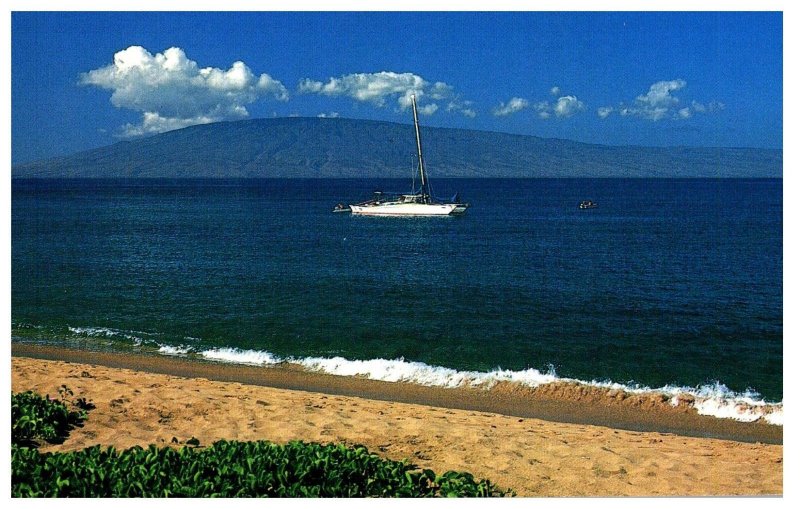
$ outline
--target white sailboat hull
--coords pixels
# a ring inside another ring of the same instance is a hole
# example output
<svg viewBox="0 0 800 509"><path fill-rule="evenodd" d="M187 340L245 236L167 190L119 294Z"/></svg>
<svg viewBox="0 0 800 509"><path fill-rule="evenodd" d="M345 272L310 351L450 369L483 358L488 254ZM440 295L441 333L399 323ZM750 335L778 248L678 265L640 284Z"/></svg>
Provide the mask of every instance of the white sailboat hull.
<svg viewBox="0 0 800 509"><path fill-rule="evenodd" d="M411 94L411 98L417 146L417 156L419 165L420 189L412 189L411 193L387 197L381 192L377 190L372 200L349 206L350 212L355 215L382 216L445 216L463 214L470 205L463 203L440 203L432 196L424 164L415 95ZM459 202L458 197L453 197L452 201ZM337 206L336 211L344 208ZM413 180L411 188L415 187Z"/></svg>
<svg viewBox="0 0 800 509"><path fill-rule="evenodd" d="M373 205L351 205L350 207L352 214L361 215L388 216L443 216L460 214L465 212L467 207L465 204L436 204L414 203L381 203Z"/></svg>

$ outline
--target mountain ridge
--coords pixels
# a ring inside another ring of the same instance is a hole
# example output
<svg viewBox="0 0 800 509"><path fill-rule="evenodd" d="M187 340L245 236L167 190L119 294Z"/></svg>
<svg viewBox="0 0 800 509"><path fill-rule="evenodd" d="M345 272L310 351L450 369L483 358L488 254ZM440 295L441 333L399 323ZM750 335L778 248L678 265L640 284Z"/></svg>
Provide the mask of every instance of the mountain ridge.
<svg viewBox="0 0 800 509"><path fill-rule="evenodd" d="M416 149L413 125L379 121L335 118L289 117L272 119L256 119L196 125L135 140L131 140L55 158L13 165L12 178L261 178L268 177L373 178L377 177L398 178L408 177L415 167ZM421 130L426 166L432 177L774 177L782 177L782 150L752 148L611 146L515 134L422 126Z"/></svg>

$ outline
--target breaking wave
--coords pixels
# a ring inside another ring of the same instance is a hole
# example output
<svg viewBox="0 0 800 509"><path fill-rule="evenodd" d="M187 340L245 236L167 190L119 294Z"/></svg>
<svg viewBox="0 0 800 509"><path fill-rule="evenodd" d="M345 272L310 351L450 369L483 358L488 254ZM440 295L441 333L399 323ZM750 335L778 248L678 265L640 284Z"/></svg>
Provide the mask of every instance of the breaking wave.
<svg viewBox="0 0 800 509"><path fill-rule="evenodd" d="M619 392L629 395L656 395L676 408L683 405L693 408L698 414L746 422L762 421L774 425L783 426L783 402L766 402L756 391L735 392L720 382L695 387L670 385L654 388L631 383L623 384L607 380L582 380L558 376L553 365L545 372L531 368L517 371L498 368L490 371L471 371L431 365L402 358L388 359L351 360L340 356L328 357L282 357L266 351L225 347L203 348L198 345L200 339L193 337L184 337L181 345L168 344L161 334L102 327L68 327L69 332L79 337L118 340L132 343L135 347L152 348L162 355L195 358L218 362L258 366L297 365L306 370L340 376L357 377L389 382L410 383L433 387L490 389L499 383L508 383L535 389L546 384L565 383ZM35 327L23 323L21 328Z"/></svg>
<svg viewBox="0 0 800 509"><path fill-rule="evenodd" d="M230 348L216 348L203 351L196 354L205 359L238 364L273 366L283 363L296 364L308 370L341 376L357 376L379 381L413 383L426 386L449 388L468 387L489 389L501 381L533 388L556 382L573 383L610 390L616 390L634 394L658 394L668 397L671 405L689 404L698 414L747 422L762 420L773 425L783 426L783 403L767 403L755 391L735 392L720 383L696 387L680 386L666 386L659 388L605 381L588 381L559 377L552 366L546 373L532 368L519 371L498 369L486 372L460 370L401 359L348 360L342 357L324 357L282 358L268 352Z"/></svg>

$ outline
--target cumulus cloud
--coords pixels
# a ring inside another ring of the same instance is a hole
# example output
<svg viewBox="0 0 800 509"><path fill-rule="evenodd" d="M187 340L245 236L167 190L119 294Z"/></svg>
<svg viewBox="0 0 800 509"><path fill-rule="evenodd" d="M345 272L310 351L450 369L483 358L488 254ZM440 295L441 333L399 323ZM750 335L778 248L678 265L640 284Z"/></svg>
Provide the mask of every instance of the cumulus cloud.
<svg viewBox="0 0 800 509"><path fill-rule="evenodd" d="M348 97L357 101L370 103L378 107L386 106L387 100L395 100L400 110L405 110L411 106L411 96L416 95L419 113L425 115L430 115L438 111L439 105L436 101L448 101L447 112L460 112L469 117L474 117L474 110L469 109L466 102L462 101L451 86L443 82L431 83L420 76L410 73L400 73L384 71L375 73L358 73L329 78L327 82L305 79L301 80L298 86L299 93L310 93L323 95Z"/></svg>
<svg viewBox="0 0 800 509"><path fill-rule="evenodd" d="M564 96L559 98L554 107L554 111L556 116L564 118L570 117L585 109L584 103L579 100L574 96Z"/></svg>
<svg viewBox="0 0 800 509"><path fill-rule="evenodd" d="M660 81L651 85L649 90L646 94L640 95L635 99L634 105L623 109L623 115L634 115L654 121L668 117L671 112L674 116L680 117L680 113L676 113L678 103L680 102L678 98L672 95L673 92L683 89L686 85L685 81L681 79L667 81Z"/></svg>
<svg viewBox="0 0 800 509"><path fill-rule="evenodd" d="M199 115L191 118L164 117L156 112L144 112L141 124L132 124L128 123L121 128L119 136L126 138L136 137L179 129L193 125L211 123L220 120L212 116Z"/></svg>
<svg viewBox="0 0 800 509"><path fill-rule="evenodd" d="M189 59L181 48L173 47L154 55L141 46L132 46L115 54L113 64L80 74L79 84L99 87L112 91L111 102L116 107L142 112L142 123L138 125L129 124L123 127L122 136L129 137L162 132L197 124L243 118L249 115L246 106L265 96L284 101L288 99L288 92L282 84L267 74L256 75L241 61L235 61L227 71L210 67L200 68L196 62Z"/></svg>
<svg viewBox="0 0 800 509"><path fill-rule="evenodd" d="M656 122L664 119L685 120L690 118L696 113L711 113L724 109L724 104L714 101L705 104L692 100L689 106L684 105L674 93L686 88L686 82L682 78L668 81L660 81L651 85L647 93L637 96L631 104L620 104L618 109L609 106L598 108L598 115L602 118L607 118L613 111L618 111L621 116L636 117Z"/></svg>
<svg viewBox="0 0 800 509"><path fill-rule="evenodd" d="M702 112L700 113L706 112L706 106L703 104L696 101L692 101L692 108L697 112Z"/></svg>
<svg viewBox="0 0 800 509"><path fill-rule="evenodd" d="M609 107L605 106L607 107L601 107L597 109L597 113L599 117L604 119L608 117L611 113L613 113L614 109L613 107Z"/></svg>
<svg viewBox="0 0 800 509"><path fill-rule="evenodd" d="M438 104L434 103L431 103L426 105L419 108L418 110L420 114L425 115L431 115L437 111L439 107L438 108Z"/></svg>
<svg viewBox="0 0 800 509"><path fill-rule="evenodd" d="M520 111L528 107L529 103L526 99L518 97L513 97L506 103L502 103L493 110L493 114L496 116L506 116Z"/></svg>
<svg viewBox="0 0 800 509"><path fill-rule="evenodd" d="M561 89L557 86L553 86L550 91L551 95L556 96L557 96L561 93Z"/></svg>
<svg viewBox="0 0 800 509"><path fill-rule="evenodd" d="M447 107L447 112L458 112L469 118L475 118L477 114L475 110L471 108L473 102L469 101L450 101Z"/></svg>
<svg viewBox="0 0 800 509"><path fill-rule="evenodd" d="M556 102L552 104L547 101L542 101L535 104L533 107L540 119L548 119L554 116L560 118L568 118L585 109L585 105L582 101L578 100L576 96L561 96Z"/></svg>
<svg viewBox="0 0 800 509"><path fill-rule="evenodd" d="M686 82L681 79L667 81L660 81L652 84L647 94L641 95L636 98L637 103L641 104L647 107L652 108L668 107L679 102L679 99L671 95L674 91L682 89L686 86Z"/></svg>
<svg viewBox="0 0 800 509"><path fill-rule="evenodd" d="M435 100L446 100L454 95L453 87L442 82L436 82L431 89L429 93L430 97Z"/></svg>
<svg viewBox="0 0 800 509"><path fill-rule="evenodd" d="M552 109L551 105L546 101L542 101L534 104L534 109L539 117L543 119L547 119L551 117L551 113Z"/></svg>
<svg viewBox="0 0 800 509"><path fill-rule="evenodd" d="M411 93L422 97L424 88L430 85L420 76L408 73L380 72L371 74L361 73L346 75L339 78L330 78L327 83L306 79L300 82L299 91L305 93L314 93L332 96L347 96L359 101L370 102L378 106L384 106L387 97L395 95L402 106L407 107L410 103Z"/></svg>

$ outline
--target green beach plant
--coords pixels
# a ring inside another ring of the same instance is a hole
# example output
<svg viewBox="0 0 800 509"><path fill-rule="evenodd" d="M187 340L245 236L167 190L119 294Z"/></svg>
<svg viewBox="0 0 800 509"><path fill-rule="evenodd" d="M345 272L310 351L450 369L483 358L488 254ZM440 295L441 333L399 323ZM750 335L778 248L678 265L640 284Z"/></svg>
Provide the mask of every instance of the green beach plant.
<svg viewBox="0 0 800 509"><path fill-rule="evenodd" d="M95 446L76 452L42 454L31 448L15 447L12 453L12 495L16 497L475 497L504 496L513 493L503 491L487 480L476 481L469 473L449 472L439 476L430 470L419 470L412 464L380 458L362 446L326 445L294 441L282 446L265 441L243 442L222 440L206 448L136 447L119 452L112 447L105 449Z"/></svg>
<svg viewBox="0 0 800 509"><path fill-rule="evenodd" d="M503 491L488 480L475 480L470 473L450 471L440 475L428 469L420 470L413 464L381 458L360 445L306 443L295 441L280 445L265 441L243 442L222 440L204 448L194 436L181 447L134 447L123 451L97 446L71 452L39 453L36 440L63 441L74 426L80 425L86 418L86 409L95 407L84 400L74 403L81 411L69 411L65 398L73 394L63 385L60 402L30 391L12 395L12 496L17 497L483 497L513 495L510 490Z"/></svg>
<svg viewBox="0 0 800 509"><path fill-rule="evenodd" d="M60 390L62 401L52 400L47 395L43 397L31 391L16 394L12 394L12 410L11 414L12 434L12 444L34 446L36 440L42 440L53 443L62 442L73 427L80 426L86 418L86 410L70 411L67 406L65 396L72 393L65 385Z"/></svg>

